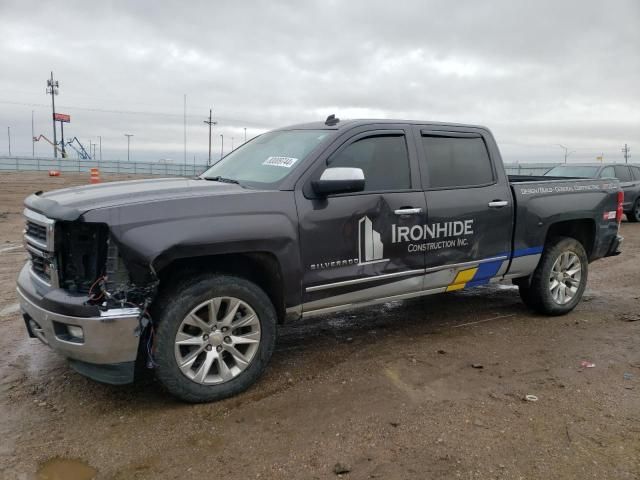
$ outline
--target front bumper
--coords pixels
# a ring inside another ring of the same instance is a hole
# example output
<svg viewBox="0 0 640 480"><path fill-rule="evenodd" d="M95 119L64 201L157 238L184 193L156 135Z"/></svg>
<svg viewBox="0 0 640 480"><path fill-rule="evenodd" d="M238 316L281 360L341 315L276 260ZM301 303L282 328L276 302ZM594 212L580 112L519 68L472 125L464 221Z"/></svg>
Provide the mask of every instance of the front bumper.
<svg viewBox="0 0 640 480"><path fill-rule="evenodd" d="M122 384L133 381L133 372L140 339L137 334L140 310L135 308L110 309L91 316L74 316L63 313L57 313L44 308L37 292L31 289L29 282L21 282L27 278L21 274L18 283L17 291L22 312L30 335L39 339L54 350L71 360L71 365L78 371L99 381ZM82 338L70 336L68 326L82 328Z"/></svg>

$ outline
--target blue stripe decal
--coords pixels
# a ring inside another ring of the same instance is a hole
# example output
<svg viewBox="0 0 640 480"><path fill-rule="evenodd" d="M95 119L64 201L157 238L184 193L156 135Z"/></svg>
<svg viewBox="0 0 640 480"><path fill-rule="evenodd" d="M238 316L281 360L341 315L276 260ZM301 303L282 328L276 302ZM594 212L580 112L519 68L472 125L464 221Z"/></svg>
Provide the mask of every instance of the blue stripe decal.
<svg viewBox="0 0 640 480"><path fill-rule="evenodd" d="M515 250L512 255L513 257L514 258L531 255L541 254L543 252L543 248L544 247L541 246L537 247L532 247L523 249Z"/></svg>
<svg viewBox="0 0 640 480"><path fill-rule="evenodd" d="M502 265L503 260L496 261L480 264L472 280L466 283L465 288L469 288L481 285L488 283L490 279L497 275L497 273Z"/></svg>

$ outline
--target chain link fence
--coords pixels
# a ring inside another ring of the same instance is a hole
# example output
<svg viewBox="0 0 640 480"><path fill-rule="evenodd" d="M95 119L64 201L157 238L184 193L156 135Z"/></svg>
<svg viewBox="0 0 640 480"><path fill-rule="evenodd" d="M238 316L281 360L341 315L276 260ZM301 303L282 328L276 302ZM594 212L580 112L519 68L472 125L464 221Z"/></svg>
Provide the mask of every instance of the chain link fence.
<svg viewBox="0 0 640 480"><path fill-rule="evenodd" d="M19 171L42 171L57 170L61 172L89 172L91 168L99 168L102 174L147 175L192 177L200 174L208 168L206 164L188 164L149 162L136 162L105 160L87 160L67 158L33 157L18 157L0 156L0 172Z"/></svg>
<svg viewBox="0 0 640 480"><path fill-rule="evenodd" d="M89 172L91 168L98 167L103 174L114 174L174 176L192 177L200 174L207 169L207 164L189 164L150 162L137 162L106 160L87 160L66 158L34 157L18 157L0 156L0 172L7 171L40 171L57 170L61 172ZM508 175L541 175L557 164L553 163L532 163L530 164L504 164Z"/></svg>

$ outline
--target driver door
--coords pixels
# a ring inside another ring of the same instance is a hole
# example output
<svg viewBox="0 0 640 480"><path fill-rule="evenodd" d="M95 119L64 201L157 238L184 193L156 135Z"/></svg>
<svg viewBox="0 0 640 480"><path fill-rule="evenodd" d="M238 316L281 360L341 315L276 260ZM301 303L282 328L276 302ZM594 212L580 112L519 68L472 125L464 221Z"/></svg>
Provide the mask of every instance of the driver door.
<svg viewBox="0 0 640 480"><path fill-rule="evenodd" d="M408 232L413 228L420 230L426 218L425 195L421 188L415 151L408 140L409 133L403 125L398 128L368 129L355 133L317 162L318 166L303 189L296 192L296 202L298 211L301 255L303 262L303 311L330 311L346 305L416 292L422 290L424 255L423 251L409 251L407 242L398 242L397 231ZM311 180L319 178L324 170L333 167L361 168L365 178L365 191L319 197L308 187Z"/></svg>

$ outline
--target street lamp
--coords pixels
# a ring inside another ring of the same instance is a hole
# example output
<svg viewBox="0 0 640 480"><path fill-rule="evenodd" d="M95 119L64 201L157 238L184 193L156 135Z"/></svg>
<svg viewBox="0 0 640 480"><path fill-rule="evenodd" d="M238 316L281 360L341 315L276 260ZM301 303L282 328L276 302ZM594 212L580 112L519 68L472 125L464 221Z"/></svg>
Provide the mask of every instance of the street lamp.
<svg viewBox="0 0 640 480"><path fill-rule="evenodd" d="M559 146L564 149L565 153L564 158L564 162L566 165L568 156L569 156L573 153L575 153L575 150L571 151L568 151L568 148L565 146L561 144L556 144Z"/></svg>
<svg viewBox="0 0 640 480"><path fill-rule="evenodd" d="M221 150L220 157L222 160L223 154L224 137L223 134L220 134L221 142Z"/></svg>
<svg viewBox="0 0 640 480"><path fill-rule="evenodd" d="M129 163L130 159L130 138L135 135L131 134L124 134L127 138L127 160Z"/></svg>

